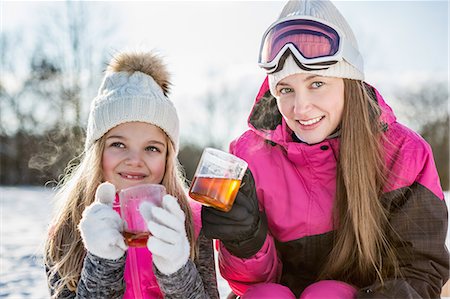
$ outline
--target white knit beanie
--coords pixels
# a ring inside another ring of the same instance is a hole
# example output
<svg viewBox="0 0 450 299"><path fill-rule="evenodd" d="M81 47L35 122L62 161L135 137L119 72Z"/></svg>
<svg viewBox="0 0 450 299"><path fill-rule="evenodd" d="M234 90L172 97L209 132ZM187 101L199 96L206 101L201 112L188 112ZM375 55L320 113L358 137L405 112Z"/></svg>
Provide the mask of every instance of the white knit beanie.
<svg viewBox="0 0 450 299"><path fill-rule="evenodd" d="M179 144L179 119L174 105L167 97L169 89L169 76L165 66L157 55L151 52L123 52L114 56L109 64L104 78L97 95L92 101L88 120L85 150L89 149L95 141L99 139L112 128L123 123L136 121L149 123L157 126L163 130L169 137L174 146L176 152L178 152Z"/></svg>
<svg viewBox="0 0 450 299"><path fill-rule="evenodd" d="M294 1L289 1L284 7L277 21L279 22L286 18L294 16L309 16L323 21L329 23L338 28L345 34L345 42L349 43L359 52L358 45L354 34L352 30L345 19L331 1L325 0L296 0ZM268 75L270 91L275 97L276 91L276 85L283 79L291 75L299 73L306 73L332 77L344 78L358 80L364 80L364 71L362 67L360 69L343 60L331 66L325 70L315 70L307 71L300 68L296 63L290 54L284 64L283 68L279 71Z"/></svg>

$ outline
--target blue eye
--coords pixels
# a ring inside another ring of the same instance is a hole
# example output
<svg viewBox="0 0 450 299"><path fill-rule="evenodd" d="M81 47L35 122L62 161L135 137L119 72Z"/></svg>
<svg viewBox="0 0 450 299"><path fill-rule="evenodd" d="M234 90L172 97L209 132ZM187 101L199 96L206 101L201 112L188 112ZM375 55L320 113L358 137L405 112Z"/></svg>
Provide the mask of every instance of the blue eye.
<svg viewBox="0 0 450 299"><path fill-rule="evenodd" d="M110 147L113 147L124 148L125 146L123 143L119 142L115 142L111 143Z"/></svg>
<svg viewBox="0 0 450 299"><path fill-rule="evenodd" d="M146 151L157 152L161 152L161 150L154 146L149 146L145 148Z"/></svg>
<svg viewBox="0 0 450 299"><path fill-rule="evenodd" d="M317 81L315 82L314 82L310 85L314 88L318 88L322 86L323 84L324 86L324 82Z"/></svg>

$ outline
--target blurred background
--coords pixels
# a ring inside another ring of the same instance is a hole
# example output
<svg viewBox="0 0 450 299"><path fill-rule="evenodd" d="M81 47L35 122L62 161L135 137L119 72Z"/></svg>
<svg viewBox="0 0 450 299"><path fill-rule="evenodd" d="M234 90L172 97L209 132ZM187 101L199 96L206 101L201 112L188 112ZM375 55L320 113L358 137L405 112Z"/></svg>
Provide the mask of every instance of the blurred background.
<svg viewBox="0 0 450 299"><path fill-rule="evenodd" d="M49 187L54 187L69 161L81 153L90 102L96 95L106 64L114 53L126 49L156 49L164 58L172 75L172 91L170 97L180 114L181 128L181 147L179 158L190 181L203 148L209 146L227 150L229 143L246 129L246 121L258 89L265 77L256 62L261 37L266 28L275 20L284 5L284 1L195 1L99 2L75 1L41 2L1 1L0 66L0 137L1 255L0 297L40 297L30 289L30 281L37 281L24 274L25 279L8 273L22 263L38 266L41 257L35 241L46 237L27 239L11 233L5 227L18 222L16 215L34 215L35 222L22 222L24 231L32 226L40 237L45 232L51 212ZM378 89L393 109L399 120L422 135L432 147L443 190L449 190L449 1L334 1L355 32L365 63L366 81ZM31 249L15 255L8 250L19 247Z"/></svg>
<svg viewBox="0 0 450 299"><path fill-rule="evenodd" d="M61 174L68 161L81 152L90 102L95 96L107 62L116 51L139 48L156 49L167 62L173 81L171 98L177 107L181 118L181 146L180 159L186 170L187 178L191 180L199 152L206 146L227 149L229 142L245 130L247 117L255 96L264 77L256 62L260 39L264 31L276 18L284 5L284 1L140 2L6 2L1 3L2 10L0 104L1 171L0 184L5 185L42 185ZM432 146L444 190L449 188L448 46L448 1L337 1L336 4L355 31L365 61L366 81L378 88L395 112L399 120L419 132Z"/></svg>

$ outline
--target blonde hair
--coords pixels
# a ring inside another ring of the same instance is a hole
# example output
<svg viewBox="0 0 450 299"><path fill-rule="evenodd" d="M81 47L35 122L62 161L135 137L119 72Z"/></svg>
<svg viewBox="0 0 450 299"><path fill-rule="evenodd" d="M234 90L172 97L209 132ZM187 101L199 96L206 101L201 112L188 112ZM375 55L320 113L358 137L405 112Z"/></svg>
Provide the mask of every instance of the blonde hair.
<svg viewBox="0 0 450 299"><path fill-rule="evenodd" d="M78 226L85 208L93 203L96 189L103 180L102 161L102 156L105 145L105 134L86 151L79 165L66 168L66 174L59 184L60 188L56 196L57 200L63 200L62 205L51 226L48 238L45 245L45 254L44 261L49 270L49 281L55 275L60 276L52 290L52 297L56 298L65 288L73 292L76 291L81 272L86 251L83 245ZM171 139L166 135L166 142L168 146L166 161L166 170L161 184L165 186L167 193L176 197L186 216L186 231L191 249L190 258L195 259L196 250L193 219L185 189L185 183Z"/></svg>
<svg viewBox="0 0 450 299"><path fill-rule="evenodd" d="M394 248L388 237L388 233L391 229L388 218L388 212L383 205L382 199L383 187L386 183L386 172L384 159L382 125L380 121L381 112L374 95L369 97L367 87L363 82L354 80L344 79L344 108L341 124L340 151L337 166L336 189L336 197L334 214L336 231L334 245L321 274L322 278L332 278L347 281L361 286L369 284L377 279L383 284L383 278L390 273L399 276L398 262Z"/></svg>

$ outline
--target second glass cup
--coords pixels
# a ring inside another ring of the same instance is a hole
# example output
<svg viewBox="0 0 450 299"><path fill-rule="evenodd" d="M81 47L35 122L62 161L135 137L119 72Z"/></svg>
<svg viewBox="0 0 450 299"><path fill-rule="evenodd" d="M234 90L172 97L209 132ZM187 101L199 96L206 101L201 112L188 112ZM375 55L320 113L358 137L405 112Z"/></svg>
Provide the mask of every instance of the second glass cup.
<svg viewBox="0 0 450 299"><path fill-rule="evenodd" d="M245 161L231 154L212 148L206 148L203 152L195 173L189 192L189 196L195 200L205 205L214 207L219 210L227 212L231 209L248 165Z"/></svg>
<svg viewBox="0 0 450 299"><path fill-rule="evenodd" d="M126 223L126 228L123 233L124 238L127 245L133 247L144 247L147 245L147 241L150 235L145 221L142 217L139 210L140 204L143 202L148 202L153 205L157 206L161 206L162 198L166 193L166 189L163 185L155 184L143 184L124 189L119 192L120 210L121 217Z"/></svg>

